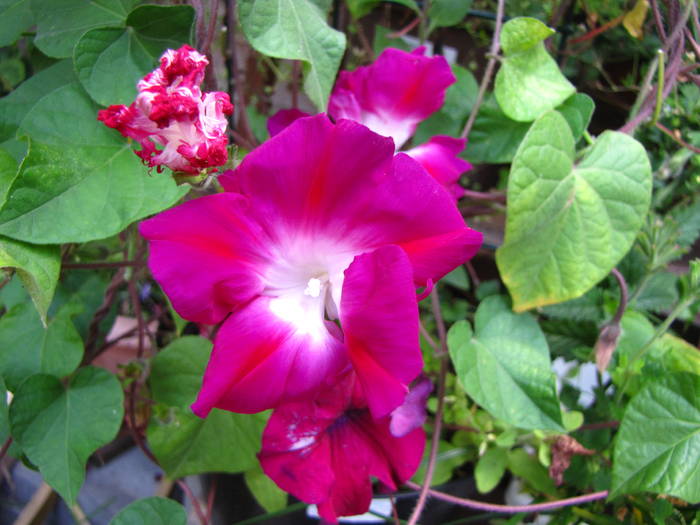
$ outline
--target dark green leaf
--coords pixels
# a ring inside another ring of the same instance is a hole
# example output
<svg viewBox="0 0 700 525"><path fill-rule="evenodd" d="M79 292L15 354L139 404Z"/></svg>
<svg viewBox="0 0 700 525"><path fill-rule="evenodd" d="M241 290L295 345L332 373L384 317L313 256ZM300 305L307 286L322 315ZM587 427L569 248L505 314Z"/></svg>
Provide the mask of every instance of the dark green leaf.
<svg viewBox="0 0 700 525"><path fill-rule="evenodd" d="M0 141L4 141L14 137L19 125L31 108L54 91L76 80L72 60L63 60L34 75L5 97L0 100Z"/></svg>
<svg viewBox="0 0 700 525"><path fill-rule="evenodd" d="M120 427L123 415L123 393L117 379L103 368L84 367L64 386L60 380L52 376L41 374L35 375L26 380L16 392L10 410L11 433L31 462L39 468L46 482L50 485L71 505L75 503L78 492L84 480L86 460L96 449L112 440Z"/></svg>
<svg viewBox="0 0 700 525"><path fill-rule="evenodd" d="M353 18L357 19L362 17L369 13L378 5L383 2L380 0L347 0L346 3L348 8ZM385 0L385 1L402 5L411 9L417 13L419 13L420 9L414 0Z"/></svg>
<svg viewBox="0 0 700 525"><path fill-rule="evenodd" d="M700 502L700 376L687 373L676 373L661 378L643 388L628 404L615 443L611 497L643 491L673 495L692 503Z"/></svg>
<svg viewBox="0 0 700 525"><path fill-rule="evenodd" d="M587 95L580 93L575 93L556 108L565 118L571 129L575 141L578 141L587 129L594 111L595 105L592 99Z"/></svg>
<svg viewBox="0 0 700 525"><path fill-rule="evenodd" d="M301 60L305 62L305 76L304 89L309 97L319 110L324 111L346 46L345 35L331 28L326 21L326 13L309 0L239 0L238 7L240 20L243 30L251 45L259 52L274 57Z"/></svg>
<svg viewBox="0 0 700 525"><path fill-rule="evenodd" d="M429 24L429 32L438 27L452 26L461 22L467 14L472 4L472 0L431 0L428 12Z"/></svg>
<svg viewBox="0 0 700 525"><path fill-rule="evenodd" d="M506 163L511 162L519 146L530 127L530 123L517 122L507 117L501 110L492 98L488 98L481 107L469 136L469 140L464 155L468 160L475 164L486 163Z"/></svg>
<svg viewBox="0 0 700 525"><path fill-rule="evenodd" d="M431 486L435 486L445 483L451 479L454 469L465 463L469 458L469 453L463 448L457 448L445 441L441 441L439 445ZM429 447L426 447L423 458L419 467L412 479L416 483L422 484L425 476L425 472L429 458Z"/></svg>
<svg viewBox="0 0 700 525"><path fill-rule="evenodd" d="M136 87L137 81L154 68L160 55L168 48L178 48L184 43L188 43L194 18L194 11L189 5L167 6L146 5L135 8L129 15L126 22L127 28L99 28L88 31L81 37L74 50L74 61L78 75L83 86L93 99L101 105L120 104L130 104L137 94Z"/></svg>
<svg viewBox="0 0 700 525"><path fill-rule="evenodd" d="M628 135L610 131L603 133L580 163L574 165L574 142L569 126L559 113L553 111L545 114L534 123L522 143L513 162L508 183L508 209L504 244L497 251L496 260L503 279L511 293L516 312L579 297L606 276L630 248L649 208L651 193L651 170L644 147Z"/></svg>
<svg viewBox="0 0 700 525"><path fill-rule="evenodd" d="M110 525L186 525L187 521L187 515L184 507L175 501L159 497L152 497L136 501L124 508L110 521Z"/></svg>
<svg viewBox="0 0 700 525"><path fill-rule="evenodd" d="M60 379L74 371L79 364L83 354L83 342L67 315L59 315L50 320L47 327L43 326L39 316L32 304L25 302L14 307L0 318L0 373L11 391L16 391L25 379L37 373L50 374Z"/></svg>
<svg viewBox="0 0 700 525"><path fill-rule="evenodd" d="M63 58L71 56L74 46L85 32L91 29L99 27L118 27L123 25L129 12L135 4L136 0L32 0L32 9L36 16L37 24L37 35L34 41L36 46L45 54L52 57Z"/></svg>
<svg viewBox="0 0 700 525"><path fill-rule="evenodd" d="M475 101L478 91L478 85L472 73L459 65L453 65L452 70L458 80L447 89L444 103L441 109L419 125L413 137L413 144L417 145L427 141L433 136L440 134L458 137Z"/></svg>
<svg viewBox="0 0 700 525"><path fill-rule="evenodd" d="M206 419L197 418L188 407L195 400L211 349L211 342L200 337L188 336L176 340L158 354L153 362L150 380L153 398L160 405L148 428L148 439L153 452L168 475L173 478L205 472L239 472L249 470L257 464L255 456L260 447L260 435L268 417L267 413L248 415L214 409ZM236 446L220 447L221 436L226 436L227 440Z"/></svg>
<svg viewBox="0 0 700 525"><path fill-rule="evenodd" d="M690 247L700 235L700 199L690 205L677 207L672 210L671 216L678 224L680 233L677 240L678 244L685 247Z"/></svg>
<svg viewBox="0 0 700 525"><path fill-rule="evenodd" d="M31 26L34 22L34 18L30 4L30 0L0 0L0 47L11 45L20 37L21 33Z"/></svg>
<svg viewBox="0 0 700 525"><path fill-rule="evenodd" d="M483 300L476 312L474 335L466 321L455 323L448 333L448 348L458 376L467 393L495 417L520 428L563 431L561 416L547 343L535 319L527 314L514 314L501 296L491 296Z"/></svg>

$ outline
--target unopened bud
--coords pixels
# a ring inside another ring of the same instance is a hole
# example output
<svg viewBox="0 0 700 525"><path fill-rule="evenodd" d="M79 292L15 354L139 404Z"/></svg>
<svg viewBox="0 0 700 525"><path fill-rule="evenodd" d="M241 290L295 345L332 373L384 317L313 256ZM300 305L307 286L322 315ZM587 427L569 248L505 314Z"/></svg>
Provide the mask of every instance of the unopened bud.
<svg viewBox="0 0 700 525"><path fill-rule="evenodd" d="M607 368L616 347L621 331L619 323L614 323L612 324L606 324L601 331L595 345L595 353L597 369L602 374Z"/></svg>

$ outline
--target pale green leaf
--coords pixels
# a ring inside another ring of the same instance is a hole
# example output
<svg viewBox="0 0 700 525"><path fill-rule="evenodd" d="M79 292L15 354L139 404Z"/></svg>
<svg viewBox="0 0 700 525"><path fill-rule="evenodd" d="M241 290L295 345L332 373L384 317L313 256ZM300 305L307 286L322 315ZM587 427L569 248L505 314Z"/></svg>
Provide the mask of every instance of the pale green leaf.
<svg viewBox="0 0 700 525"><path fill-rule="evenodd" d="M85 32L91 29L99 27L118 27L123 25L129 12L135 4L137 0L31 0L32 9L36 17L37 25L37 35L34 41L35 45L46 55L59 58L63 58L71 56L74 46Z"/></svg>
<svg viewBox="0 0 700 525"><path fill-rule="evenodd" d="M448 334L448 347L458 377L467 393L480 405L495 417L520 428L563 431L560 408L547 343L536 321L528 314L514 314L501 296L490 296L481 302L476 314L474 335L465 320L454 324Z"/></svg>
<svg viewBox="0 0 700 525"><path fill-rule="evenodd" d="M555 62L545 50L542 40L554 32L539 21L529 18L516 18L504 24L501 36L501 45L505 54L495 80L495 95L502 110L511 119L522 122L530 122L545 112L556 107L576 92L575 88L563 75Z"/></svg>
<svg viewBox="0 0 700 525"><path fill-rule="evenodd" d="M60 247L51 245L45 246L40 246L18 241L0 236L0 267L10 267L15 268L18 275L29 294L44 324L46 324L46 315L54 293L60 272Z"/></svg>
<svg viewBox="0 0 700 525"><path fill-rule="evenodd" d="M574 165L574 141L566 120L558 112L548 112L534 123L520 146L512 165L508 187L508 203L505 241L496 254L497 265L512 296L516 312L579 297L604 278L630 248L649 208L651 192L651 170L644 148L630 136L609 130L601 135L581 162Z"/></svg>
<svg viewBox="0 0 700 525"><path fill-rule="evenodd" d="M77 73L84 88L97 103L106 106L112 104L130 104L137 94L136 85L138 80L154 68L160 55L168 48L176 49L185 43L189 43L194 16L194 11L189 5L167 6L146 5L135 8L126 19L127 28L98 28L89 31L81 37L74 50L74 61Z"/></svg>
<svg viewBox="0 0 700 525"><path fill-rule="evenodd" d="M528 17L518 17L508 21L503 25L500 37L500 44L503 51L506 55L511 55L531 49L556 32L537 19Z"/></svg>
<svg viewBox="0 0 700 525"><path fill-rule="evenodd" d="M11 433L31 462L38 467L45 481L50 485L70 504L74 504L85 477L85 464L90 454L114 438L121 425L123 414L123 395L121 387L116 378L104 369L92 367L80 368L65 386L56 377L41 374L35 375L26 380L16 392L10 408Z"/></svg>
<svg viewBox="0 0 700 525"><path fill-rule="evenodd" d="M675 496L692 504L700 502L700 376L688 373L677 373L663 377L648 385L632 398L625 411L615 443L612 474L611 497L638 492L650 492Z"/></svg>
<svg viewBox="0 0 700 525"><path fill-rule="evenodd" d="M338 68L346 46L345 35L333 29L327 24L325 15L310 0L239 0L238 5L240 21L244 32L249 42L258 52L277 58L304 60L305 79L304 88L309 97L319 110L325 111Z"/></svg>
<svg viewBox="0 0 700 525"><path fill-rule="evenodd" d="M116 514L110 522L110 525L186 525L187 521L187 514L183 506L172 500L159 497L150 497L133 502Z"/></svg>

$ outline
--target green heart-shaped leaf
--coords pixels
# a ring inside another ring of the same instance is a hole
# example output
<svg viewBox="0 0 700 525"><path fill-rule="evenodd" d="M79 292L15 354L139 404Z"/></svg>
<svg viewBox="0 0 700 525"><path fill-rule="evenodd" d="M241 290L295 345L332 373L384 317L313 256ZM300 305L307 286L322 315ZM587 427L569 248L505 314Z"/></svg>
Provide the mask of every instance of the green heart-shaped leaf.
<svg viewBox="0 0 700 525"><path fill-rule="evenodd" d="M644 147L626 134L608 131L601 135L581 162L574 165L574 142L569 125L559 113L553 111L545 114L532 125L514 158L508 185L508 203L505 241L496 254L498 267L513 299L514 310L521 311L578 297L587 291L608 274L630 248L648 210L651 196L651 169Z"/></svg>
<svg viewBox="0 0 700 525"><path fill-rule="evenodd" d="M99 28L88 31L81 37L74 50L74 61L77 73L83 86L93 99L101 105L120 104L130 104L136 96L136 85L139 79L154 68L160 55L168 48L178 48L184 43L188 43L194 18L194 10L189 6L162 6L146 5L135 8L126 19L127 28Z"/></svg>
<svg viewBox="0 0 700 525"><path fill-rule="evenodd" d="M513 314L502 296L495 295L484 299L477 310L475 321L475 330L473 334L467 320L454 323L448 334L448 348L458 376L467 393L495 417L521 428L563 431L561 415L547 342L536 321L528 314Z"/></svg>
<svg viewBox="0 0 700 525"><path fill-rule="evenodd" d="M309 0L239 0L238 7L241 26L250 44L258 51L266 55L280 58L301 60L305 62L305 76L304 89L312 101L322 112L326 109L328 100L346 45L346 36L327 25L325 8L329 5Z"/></svg>
<svg viewBox="0 0 700 525"><path fill-rule="evenodd" d="M104 369L92 367L86 367L79 370L65 387L57 377L41 374L35 375L26 380L15 393L10 409L11 433L31 462L38 467L44 478L69 504L74 504L85 476L85 464L88 458L96 449L112 440L120 427L123 415L123 395L121 387L116 378Z"/></svg>
<svg viewBox="0 0 700 525"><path fill-rule="evenodd" d="M511 119L522 122L530 122L543 113L559 105L575 92L574 86L564 77L556 63L545 50L542 40L554 32L535 18L516 18L504 24L500 40L505 56L502 61L501 66L496 76L494 93L503 112Z"/></svg>

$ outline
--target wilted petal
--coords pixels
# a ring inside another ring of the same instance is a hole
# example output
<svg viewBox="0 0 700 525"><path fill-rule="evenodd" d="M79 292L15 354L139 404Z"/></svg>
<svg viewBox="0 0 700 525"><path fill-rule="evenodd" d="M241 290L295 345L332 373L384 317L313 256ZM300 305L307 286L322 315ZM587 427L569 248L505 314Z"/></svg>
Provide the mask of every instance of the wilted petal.
<svg viewBox="0 0 700 525"><path fill-rule="evenodd" d="M354 375L350 373L341 378L336 385L321 393L316 400L285 404L274 411L263 434L262 447L259 457L263 469L280 487L306 502L317 504L322 518L336 524L338 516L360 514L368 509L372 495L370 475L376 477L386 486L393 490L401 483L413 475L421 460L425 443L425 434L422 429L417 429L402 438L391 436L388 417L377 420L372 418L360 390L356 388Z"/></svg>
<svg viewBox="0 0 700 525"><path fill-rule="evenodd" d="M408 393L405 398L404 402L391 413L391 418L390 429L393 436L401 437L422 426L426 419L426 402L433 388L432 382L426 377L422 376L415 380L411 386Z"/></svg>

